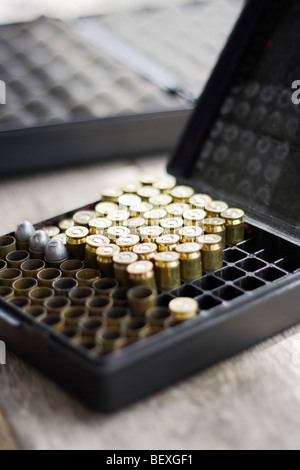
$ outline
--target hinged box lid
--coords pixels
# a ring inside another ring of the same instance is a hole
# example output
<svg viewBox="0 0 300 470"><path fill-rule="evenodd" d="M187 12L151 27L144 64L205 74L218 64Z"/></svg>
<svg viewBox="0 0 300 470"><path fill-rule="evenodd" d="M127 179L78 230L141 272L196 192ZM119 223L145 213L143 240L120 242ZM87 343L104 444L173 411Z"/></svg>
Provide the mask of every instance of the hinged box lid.
<svg viewBox="0 0 300 470"><path fill-rule="evenodd" d="M293 83L300 79L300 1L293 0L249 0L239 20L201 97L173 158L169 165L169 171L181 180L192 185L200 191L210 193L217 198L223 198L233 205L244 208L250 219L255 219L257 225L279 233L286 238L299 241L300 237L300 83Z"/></svg>

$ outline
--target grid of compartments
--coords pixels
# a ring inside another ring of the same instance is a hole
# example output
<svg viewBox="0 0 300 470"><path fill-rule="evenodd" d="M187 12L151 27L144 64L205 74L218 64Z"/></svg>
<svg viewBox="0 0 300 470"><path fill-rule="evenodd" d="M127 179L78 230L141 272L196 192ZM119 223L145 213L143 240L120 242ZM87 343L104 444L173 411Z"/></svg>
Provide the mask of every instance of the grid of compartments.
<svg viewBox="0 0 300 470"><path fill-rule="evenodd" d="M300 248L284 240L263 231L248 226L248 233L244 241L235 247L227 247L224 253L224 265L222 269L213 273L204 273L203 277L190 283L182 283L181 287L170 292L159 293L158 305L165 306L175 297L190 297L198 301L200 311L199 315L204 318L210 316L216 312L221 311L224 306L229 306L236 299L244 297L246 301L248 297L254 294L259 290L285 277L300 271Z"/></svg>

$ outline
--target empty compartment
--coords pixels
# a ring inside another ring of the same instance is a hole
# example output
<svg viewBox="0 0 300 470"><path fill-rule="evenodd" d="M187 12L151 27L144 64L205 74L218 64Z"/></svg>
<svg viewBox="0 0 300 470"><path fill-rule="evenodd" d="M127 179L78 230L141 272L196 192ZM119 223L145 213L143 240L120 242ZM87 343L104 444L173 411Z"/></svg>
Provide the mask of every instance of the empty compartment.
<svg viewBox="0 0 300 470"><path fill-rule="evenodd" d="M282 259L285 255L285 253L281 252L282 251L278 249L274 247L275 248L269 248L260 252L259 252L255 255L260 259L269 263L274 263L277 261Z"/></svg>
<svg viewBox="0 0 300 470"><path fill-rule="evenodd" d="M277 266L285 271L290 272L288 273L293 273L299 270L300 268L300 260L299 256L289 256L276 263Z"/></svg>
<svg viewBox="0 0 300 470"><path fill-rule="evenodd" d="M211 291L217 288L222 287L225 283L225 282L218 278L212 275L208 275L206 276L205 276L201 279L193 282L194 285L205 291Z"/></svg>
<svg viewBox="0 0 300 470"><path fill-rule="evenodd" d="M222 303L221 301L209 295L204 295L195 299L198 301L200 312L200 314L202 310L207 311L217 307L221 305Z"/></svg>
<svg viewBox="0 0 300 470"><path fill-rule="evenodd" d="M235 299L245 294L238 288L231 286L226 286L214 292L214 294L224 301L230 301Z"/></svg>
<svg viewBox="0 0 300 470"><path fill-rule="evenodd" d="M246 258L248 254L236 248L230 248L226 250L225 250L223 254L224 254L224 261L226 261L228 263L235 263L240 261Z"/></svg>
<svg viewBox="0 0 300 470"><path fill-rule="evenodd" d="M265 282L253 276L249 276L240 280L235 283L235 286L247 292L250 292L265 286Z"/></svg>
<svg viewBox="0 0 300 470"><path fill-rule="evenodd" d="M177 297L187 297L194 298L202 294L203 292L199 289L196 288L191 285L185 285L171 292L171 294Z"/></svg>
<svg viewBox="0 0 300 470"><path fill-rule="evenodd" d="M283 271L274 267L268 267L257 273L256 274L258 277L268 282L273 282L287 275L286 272Z"/></svg>
<svg viewBox="0 0 300 470"><path fill-rule="evenodd" d="M247 259L237 264L237 267L244 270L244 271L252 273L264 268L264 267L268 265L264 262L256 258L247 258Z"/></svg>
<svg viewBox="0 0 300 470"><path fill-rule="evenodd" d="M262 241L257 238L255 238L243 242L239 244L238 243L238 248L243 251L247 252L249 254L253 254L258 252L267 247L268 245L263 243Z"/></svg>
<svg viewBox="0 0 300 470"><path fill-rule="evenodd" d="M175 297L167 294L162 294L158 296L156 300L156 305L160 307L168 307L169 304L174 298Z"/></svg>
<svg viewBox="0 0 300 470"><path fill-rule="evenodd" d="M246 273L240 269L233 267L226 267L221 270L216 272L216 276L217 276L225 281L234 281L241 278L245 276Z"/></svg>

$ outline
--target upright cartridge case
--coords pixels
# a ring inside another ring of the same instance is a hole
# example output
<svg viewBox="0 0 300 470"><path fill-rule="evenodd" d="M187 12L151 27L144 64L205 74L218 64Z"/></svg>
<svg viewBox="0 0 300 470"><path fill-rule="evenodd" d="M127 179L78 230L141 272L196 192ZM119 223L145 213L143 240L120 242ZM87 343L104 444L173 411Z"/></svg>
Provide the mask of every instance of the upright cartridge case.
<svg viewBox="0 0 300 470"><path fill-rule="evenodd" d="M84 337L96 337L97 333L103 328L107 327L107 323L106 321L103 317L95 316L89 316L89 317L81 319L78 324L79 328L79 329Z"/></svg>
<svg viewBox="0 0 300 470"><path fill-rule="evenodd" d="M244 211L240 209L236 208L230 208L222 213L221 216L225 219L226 223L226 240L229 245L235 245L243 241L244 239L245 226L244 219Z"/></svg>
<svg viewBox="0 0 300 470"><path fill-rule="evenodd" d="M179 235L173 234L166 234L159 237L157 238L156 242L158 246L158 250L159 252L168 251L175 251L179 243L180 239Z"/></svg>
<svg viewBox="0 0 300 470"><path fill-rule="evenodd" d="M121 195L122 195L122 191L118 189L110 187L106 188L104 188L101 192L101 201L106 202L118 203L118 200Z"/></svg>
<svg viewBox="0 0 300 470"><path fill-rule="evenodd" d="M116 242L119 238L128 236L130 233L130 229L124 226L112 226L114 227L110 227L107 231L107 235L111 243L115 244Z"/></svg>
<svg viewBox="0 0 300 470"><path fill-rule="evenodd" d="M218 270L223 267L223 253L222 238L218 235L211 234L213 235L204 235L198 239L198 243L203 246L202 251L202 264L204 271L209 272L213 272Z"/></svg>
<svg viewBox="0 0 300 470"><path fill-rule="evenodd" d="M10 302L10 303L23 310L26 310L31 304L31 302L29 298L27 297L15 297L8 301Z"/></svg>
<svg viewBox="0 0 300 470"><path fill-rule="evenodd" d="M138 339L141 334L147 329L147 326L146 319L142 317L137 317L130 320L126 323L122 325L121 329L124 334L127 338L131 338Z"/></svg>
<svg viewBox="0 0 300 470"><path fill-rule="evenodd" d="M12 300L10 299L14 298L14 289L12 287L4 286L0 286L0 297L4 298L6 300Z"/></svg>
<svg viewBox="0 0 300 470"><path fill-rule="evenodd" d="M5 261L0 259L0 271L4 271L2 270L7 269L7 262Z"/></svg>
<svg viewBox="0 0 300 470"><path fill-rule="evenodd" d="M167 218L160 220L160 226L164 229L164 233L167 234L177 234L182 227L184 222L182 218L178 217L175 217L171 218Z"/></svg>
<svg viewBox="0 0 300 470"><path fill-rule="evenodd" d="M124 336L119 328L108 327L100 330L97 334L96 338L98 343L102 346L102 354L107 354L111 352L115 351L123 347L124 343Z"/></svg>
<svg viewBox="0 0 300 470"><path fill-rule="evenodd" d="M113 256L114 277L118 280L118 281L121 287L129 287L130 284L129 279L129 275L127 271L128 266L133 263L137 261L138 261L138 255L132 252L121 252Z"/></svg>
<svg viewBox="0 0 300 470"><path fill-rule="evenodd" d="M29 292L28 296L31 301L32 305L39 305L44 306L45 303L49 298L54 297L55 293L53 289L45 287L39 287L35 288Z"/></svg>
<svg viewBox="0 0 300 470"><path fill-rule="evenodd" d="M88 318L88 311L86 307L78 305L74 306L68 307L62 311L61 316L65 325L70 326L75 326L77 327L81 321Z"/></svg>
<svg viewBox="0 0 300 470"><path fill-rule="evenodd" d="M183 297L181 298L176 298L172 300L169 304L169 308L176 320L181 322L189 320L196 317L199 309L198 303L196 300L189 298Z"/></svg>
<svg viewBox="0 0 300 470"><path fill-rule="evenodd" d="M88 308L90 316L97 317L102 317L106 311L110 310L113 306L113 302L111 298L103 295L96 295L96 296L89 298L85 303L86 307Z"/></svg>
<svg viewBox="0 0 300 470"><path fill-rule="evenodd" d="M222 212L226 211L228 208L228 204L223 201L213 201L209 203L208 203L205 208L207 215L207 217L219 218Z"/></svg>
<svg viewBox="0 0 300 470"><path fill-rule="evenodd" d="M97 249L102 246L108 245L110 242L109 238L103 235L91 235L86 238L85 255L85 265L87 268L96 269L98 268L97 257Z"/></svg>
<svg viewBox="0 0 300 470"><path fill-rule="evenodd" d="M75 289L78 285L78 283L75 279L71 278L62 278L55 280L52 285L56 295L68 297L71 291L71 290Z"/></svg>
<svg viewBox="0 0 300 470"><path fill-rule="evenodd" d="M93 289L94 289L97 296L109 296L112 291L119 287L119 283L116 279L112 278L101 278L93 284Z"/></svg>
<svg viewBox="0 0 300 470"><path fill-rule="evenodd" d="M148 173L144 173L139 176L139 183L143 186L152 186L158 181L158 177L156 174Z"/></svg>
<svg viewBox="0 0 300 470"><path fill-rule="evenodd" d="M12 287L14 290L16 298L17 297L29 297L29 293L38 286L38 283L36 279L32 278L23 278L18 280L13 283Z"/></svg>
<svg viewBox="0 0 300 470"><path fill-rule="evenodd" d="M140 217L132 217L123 223L124 227L128 228L132 234L139 234L142 227L143 228L144 227L146 222L144 218Z"/></svg>
<svg viewBox="0 0 300 470"><path fill-rule="evenodd" d="M18 280L22 278L22 274L21 270L17 269L10 268L4 270L0 272L0 286L11 287L12 287L13 283Z"/></svg>
<svg viewBox="0 0 300 470"><path fill-rule="evenodd" d="M93 289L89 287L76 287L69 292L69 298L71 301L72 305L81 306L85 306L87 301L96 295Z"/></svg>
<svg viewBox="0 0 300 470"><path fill-rule="evenodd" d="M155 271L157 283L159 288L165 290L171 290L176 288L180 286L181 282L180 273L180 267L179 254L176 252L170 252L166 251L157 254L155 258Z"/></svg>
<svg viewBox="0 0 300 470"><path fill-rule="evenodd" d="M91 211L87 210L85 211L80 211L76 212L73 216L73 220L75 224L75 225L80 226L87 227L89 226L89 222L96 217L96 213L95 211Z"/></svg>
<svg viewBox="0 0 300 470"><path fill-rule="evenodd" d="M84 269L84 262L80 260L67 260L60 265L60 268L62 272L63 277L71 278L76 279L76 274L83 269Z"/></svg>
<svg viewBox="0 0 300 470"><path fill-rule="evenodd" d="M226 231L225 220L222 218L215 218L211 217L204 220L204 233L207 234L215 234L220 236L222 240L222 249L226 249Z"/></svg>
<svg viewBox="0 0 300 470"><path fill-rule="evenodd" d="M188 186L175 186L170 192L170 194L173 198L174 203L188 204L190 199L194 194L195 193L194 189Z"/></svg>
<svg viewBox="0 0 300 470"><path fill-rule="evenodd" d="M74 227L75 223L73 219L64 219L60 221L58 225L61 232L64 233L70 228Z"/></svg>
<svg viewBox="0 0 300 470"><path fill-rule="evenodd" d="M116 242L116 243L120 248L121 252L124 252L133 251L134 246L135 246L140 243L140 238L138 235L132 234L130 234L125 237L120 237Z"/></svg>
<svg viewBox="0 0 300 470"><path fill-rule="evenodd" d="M67 246L68 254L70 259L74 259L85 260L85 251L86 239L89 234L88 228L83 226L74 226L76 227L70 228L66 231L67 241Z"/></svg>
<svg viewBox="0 0 300 470"><path fill-rule="evenodd" d="M41 260L28 260L21 264L20 268L24 277L35 278L37 278L38 274L44 269L45 269L45 262Z"/></svg>
<svg viewBox="0 0 300 470"><path fill-rule="evenodd" d="M140 183L133 181L129 182L128 182L122 185L121 190L122 190L124 194L137 194L138 192L141 187Z"/></svg>
<svg viewBox="0 0 300 470"><path fill-rule="evenodd" d="M204 210L200 209L195 209L184 212L183 217L185 226L199 226L203 227L203 222L206 216L206 212Z"/></svg>
<svg viewBox="0 0 300 470"><path fill-rule="evenodd" d="M133 252L138 256L138 260L143 261L150 261L154 262L156 252L158 247L155 243L142 243L137 245L133 248Z"/></svg>
<svg viewBox="0 0 300 470"><path fill-rule="evenodd" d="M171 317L171 312L169 308L167 307L156 307L154 306L146 311L146 319L148 324L152 327L154 327L163 328L166 321L167 320Z"/></svg>
<svg viewBox="0 0 300 470"><path fill-rule="evenodd" d="M189 202L192 206L192 209L200 209L204 210L207 205L212 202L212 198L209 195L205 194L195 194L190 198Z"/></svg>
<svg viewBox="0 0 300 470"><path fill-rule="evenodd" d="M109 213L114 212L118 210L118 206L116 203L110 202L102 202L98 204L97 204L95 208L96 213L97 217L105 218L107 217Z"/></svg>
<svg viewBox="0 0 300 470"><path fill-rule="evenodd" d="M158 179L153 185L154 188L159 190L161 193L165 194L169 194L171 190L175 187L176 183L176 179L173 177L168 175L168 176Z"/></svg>
<svg viewBox="0 0 300 470"><path fill-rule="evenodd" d="M187 204L176 203L172 203L166 207L166 210L168 214L168 217L173 218L181 218L182 220L183 216L184 212L185 212L190 209L190 206Z"/></svg>
<svg viewBox="0 0 300 470"><path fill-rule="evenodd" d="M80 287L92 287L94 283L95 282L99 279L100 279L101 275L100 271L96 269L86 268L77 272L76 277L77 282Z"/></svg>
<svg viewBox="0 0 300 470"><path fill-rule="evenodd" d="M120 252L120 248L117 245L113 244L109 244L98 248L97 251L97 257L98 267L101 273L102 277L107 278L113 278L114 274L113 259L114 256Z"/></svg>
<svg viewBox="0 0 300 470"><path fill-rule="evenodd" d="M26 261L29 260L30 256L29 252L22 250L17 250L19 251L14 251L10 253L6 256L6 260L8 267L8 268L19 269L20 269L21 265Z"/></svg>
<svg viewBox="0 0 300 470"><path fill-rule="evenodd" d="M46 308L42 306L34 305L33 306L29 305L29 306L25 308L25 312L32 316L33 317L39 322L43 320L47 316L47 312Z"/></svg>
<svg viewBox="0 0 300 470"><path fill-rule="evenodd" d="M151 288L156 289L156 285L154 273L153 264L151 261L139 261L131 264L127 267L127 271L129 275L130 285L133 286L146 286Z"/></svg>
<svg viewBox="0 0 300 470"><path fill-rule="evenodd" d="M124 222L130 218L130 214L129 211L125 210L116 210L118 211L110 212L107 217L109 221L111 221L114 226L119 226L123 225Z"/></svg>
<svg viewBox="0 0 300 470"><path fill-rule="evenodd" d="M188 227L184 227L179 231L180 241L182 243L194 243L199 237L203 235L203 230L201 227L193 226L186 226Z"/></svg>
<svg viewBox="0 0 300 470"><path fill-rule="evenodd" d="M100 217L90 220L89 225L90 234L93 235L102 235L107 232L108 228L112 227L112 222L106 218L98 218Z"/></svg>
<svg viewBox="0 0 300 470"><path fill-rule="evenodd" d="M202 246L197 243L185 243L177 246L176 250L180 257L180 267L181 279L188 282L198 279L202 276L202 265L201 252Z"/></svg>
<svg viewBox="0 0 300 470"><path fill-rule="evenodd" d="M140 217L144 218L143 217L145 213L150 211L153 209L153 205L149 203L145 202L140 202L142 203L130 207L130 214L132 218Z"/></svg>
<svg viewBox="0 0 300 470"><path fill-rule="evenodd" d="M118 202L119 206L121 210L126 210L126 211L130 210L130 207L140 204L142 202L141 197L136 194L124 194L119 197Z"/></svg>
<svg viewBox="0 0 300 470"><path fill-rule="evenodd" d="M159 226L152 226L148 227L143 227L140 231L141 238L143 242L148 243L156 243L157 238L161 236L163 233L163 228Z"/></svg>
<svg viewBox="0 0 300 470"><path fill-rule="evenodd" d="M151 186L143 186L138 192L138 196L140 196L142 200L142 201L147 202L153 197L159 196L160 192L159 190L154 188Z"/></svg>
<svg viewBox="0 0 300 470"><path fill-rule="evenodd" d="M131 313L129 309L125 307L114 307L104 313L104 318L106 321L108 327L112 327L119 328L125 323L129 321L131 317Z"/></svg>
<svg viewBox="0 0 300 470"><path fill-rule="evenodd" d="M64 309L71 306L71 300L64 296L55 296L46 300L45 304L44 304L47 311L49 315L55 314L59 315L62 311Z"/></svg>
<svg viewBox="0 0 300 470"><path fill-rule="evenodd" d="M38 272L37 277L38 282L40 287L47 287L51 288L54 282L58 280L62 277L62 274L60 270L55 268L48 268L46 269L42 269L42 270Z"/></svg>
<svg viewBox="0 0 300 470"><path fill-rule="evenodd" d="M164 209L165 206L167 206L172 203L173 199L169 194L161 194L157 196L155 196L149 199L149 203L152 204L154 209Z"/></svg>
<svg viewBox="0 0 300 470"><path fill-rule="evenodd" d="M43 226L41 230L45 232L49 237L51 239L60 234L60 231L59 227L55 226Z"/></svg>
<svg viewBox="0 0 300 470"><path fill-rule="evenodd" d="M128 291L128 304L133 316L138 317L145 317L146 312L151 308L155 306L157 295L156 289L151 288L146 286L138 286L133 288Z"/></svg>
<svg viewBox="0 0 300 470"><path fill-rule="evenodd" d="M116 307L127 307L128 305L128 301L127 296L129 288L127 287L120 287L111 292L110 297L112 300L115 308Z"/></svg>

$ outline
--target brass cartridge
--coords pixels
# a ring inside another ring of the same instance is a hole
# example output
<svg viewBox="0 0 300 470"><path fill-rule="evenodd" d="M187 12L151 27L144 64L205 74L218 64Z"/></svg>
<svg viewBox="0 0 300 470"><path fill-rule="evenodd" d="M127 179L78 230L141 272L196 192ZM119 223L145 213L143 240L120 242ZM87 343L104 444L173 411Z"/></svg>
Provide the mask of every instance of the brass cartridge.
<svg viewBox="0 0 300 470"><path fill-rule="evenodd" d="M28 260L29 260L30 256L29 252L22 250L17 250L19 251L14 251L8 254L7 253L6 260L8 268L19 269L23 263L24 262Z"/></svg>
<svg viewBox="0 0 300 470"><path fill-rule="evenodd" d="M161 193L168 194L174 188L176 184L176 180L174 177L170 176L166 176L166 177L158 179L153 185L154 188L159 190Z"/></svg>
<svg viewBox="0 0 300 470"><path fill-rule="evenodd" d="M67 237L65 233L60 233L60 234L53 237L53 240L57 240L60 241L65 247L67 244Z"/></svg>
<svg viewBox="0 0 300 470"><path fill-rule="evenodd" d="M14 291L12 287L2 286L0 286L0 297L4 298L6 300L12 300L10 299L14 298Z"/></svg>
<svg viewBox="0 0 300 470"><path fill-rule="evenodd" d="M23 310L24 310L27 308L31 305L31 302L29 298L27 297L15 297L8 301L10 302L10 303Z"/></svg>
<svg viewBox="0 0 300 470"><path fill-rule="evenodd" d="M110 242L109 238L103 235L91 235L86 238L85 255L85 265L87 268L96 269L98 268L97 257L97 249L102 246L108 245Z"/></svg>
<svg viewBox="0 0 300 470"><path fill-rule="evenodd" d="M53 288L56 294L56 295L68 297L71 290L75 289L78 285L78 283L75 279L71 278L59 278L53 282Z"/></svg>
<svg viewBox="0 0 300 470"><path fill-rule="evenodd" d="M179 231L180 241L182 243L194 243L199 237L203 235L203 230L201 227L193 226L186 226L188 227L184 227Z"/></svg>
<svg viewBox="0 0 300 470"><path fill-rule="evenodd" d="M109 213L114 212L118 210L118 206L116 203L108 202L102 202L98 204L97 204L95 208L96 213L97 217L99 217L103 218L107 217Z"/></svg>
<svg viewBox="0 0 300 470"><path fill-rule="evenodd" d="M62 263L68 259L68 252L66 246L59 240L52 239L48 244L45 251L45 261L48 268L56 268L58 269Z"/></svg>
<svg viewBox="0 0 300 470"><path fill-rule="evenodd" d="M146 319L142 317L137 317L130 320L122 325L121 328L122 331L127 338L139 338L140 335L146 330L147 326Z"/></svg>
<svg viewBox="0 0 300 470"><path fill-rule="evenodd" d="M122 226L124 222L130 218L130 214L129 211L125 210L116 210L118 211L110 212L107 217L109 221L111 221L114 226Z"/></svg>
<svg viewBox="0 0 300 470"><path fill-rule="evenodd" d="M145 213L144 214L143 216L146 222L149 226L157 226L160 224L160 220L164 219L167 215L167 213L165 210L161 209L154 209L150 211Z"/></svg>
<svg viewBox="0 0 300 470"><path fill-rule="evenodd" d="M12 287L13 283L18 280L22 277L22 271L18 269L10 268L4 270L0 272L0 286Z"/></svg>
<svg viewBox="0 0 300 470"><path fill-rule="evenodd" d="M130 320L131 316L131 313L129 309L125 307L114 307L104 313L104 319L106 320L107 326L112 327L119 328L123 325L122 324L126 323Z"/></svg>
<svg viewBox="0 0 300 470"><path fill-rule="evenodd" d="M128 304L133 316L136 317L145 317L146 312L151 308L155 306L157 295L157 290L146 286L138 286L133 288L128 291Z"/></svg>
<svg viewBox="0 0 300 470"><path fill-rule="evenodd" d="M107 354L111 352L115 351L123 347L124 343L124 336L119 328L108 327L100 330L96 335L97 343L102 346L102 354Z"/></svg>
<svg viewBox="0 0 300 470"><path fill-rule="evenodd" d="M96 213L95 211L91 211L87 210L85 211L80 211L76 212L73 216L73 220L75 224L75 226L79 226L86 227L86 229L89 225L89 222L95 218L96 217Z"/></svg>
<svg viewBox="0 0 300 470"><path fill-rule="evenodd" d="M124 194L137 194L141 186L139 183L132 181L134 182L128 182L124 184L121 188Z"/></svg>
<svg viewBox="0 0 300 470"><path fill-rule="evenodd" d="M154 306L146 311L146 317L147 323L152 327L161 328L165 327L164 326L165 321L171 317L171 311L166 307L156 307Z"/></svg>
<svg viewBox="0 0 300 470"><path fill-rule="evenodd" d="M183 226L183 219L179 217L174 217L170 218L167 218L160 220L160 226L164 229L164 233L167 234L177 234L179 231Z"/></svg>
<svg viewBox="0 0 300 470"><path fill-rule="evenodd" d="M144 218L140 217L134 217L129 219L123 223L124 227L128 228L132 234L139 234L142 227L143 228L145 226L146 222Z"/></svg>
<svg viewBox="0 0 300 470"><path fill-rule="evenodd" d="M127 295L129 290L128 287L120 287L111 292L110 297L112 299L114 306L115 307L127 307L128 303Z"/></svg>
<svg viewBox="0 0 300 470"><path fill-rule="evenodd" d="M153 197L159 196L160 195L160 191L159 190L154 188L151 186L143 186L138 192L138 196L140 196L142 200L142 201L147 202Z"/></svg>
<svg viewBox="0 0 300 470"><path fill-rule="evenodd" d="M144 173L139 176L139 183L143 186L153 186L158 180L158 178L156 174L148 173Z"/></svg>
<svg viewBox="0 0 300 470"><path fill-rule="evenodd" d="M173 234L166 234L159 237L157 238L156 242L158 246L158 250L159 252L170 251L175 251L179 243L180 239L179 235Z"/></svg>
<svg viewBox="0 0 300 470"><path fill-rule="evenodd" d="M155 258L155 271L158 287L164 290L171 290L176 288L180 286L181 282L180 273L180 269L179 254L176 252L172 252L166 251L157 254Z"/></svg>
<svg viewBox="0 0 300 470"><path fill-rule="evenodd" d="M226 240L229 245L236 245L244 240L245 231L245 227L244 218L245 214L243 210L235 208L230 208L226 211L222 212L221 216L225 219L226 227Z"/></svg>
<svg viewBox="0 0 300 470"><path fill-rule="evenodd" d="M130 229L124 226L112 226L114 227L110 227L107 231L107 235L110 240L110 243L116 244L114 243L121 237L125 237L129 235L130 233Z"/></svg>
<svg viewBox="0 0 300 470"><path fill-rule="evenodd" d="M70 228L74 227L75 224L73 219L65 219L61 221L60 221L58 225L61 232L64 233Z"/></svg>
<svg viewBox="0 0 300 470"><path fill-rule="evenodd" d="M54 314L52 315L47 315L45 318L41 319L41 323L42 323L47 326L56 331L60 331L64 326L64 320L62 319L60 314Z"/></svg>
<svg viewBox="0 0 300 470"><path fill-rule="evenodd" d="M62 272L62 276L64 277L76 279L76 274L83 269L84 269L84 262L79 260L67 260L60 265L60 269Z"/></svg>
<svg viewBox="0 0 300 470"><path fill-rule="evenodd" d="M45 304L44 304L47 311L49 315L55 314L59 315L62 311L64 309L71 306L71 300L64 296L55 296L46 300Z"/></svg>
<svg viewBox="0 0 300 470"><path fill-rule="evenodd" d="M200 209L195 209L184 212L183 217L185 226L198 226L203 227L203 222L206 216L206 212L204 210Z"/></svg>
<svg viewBox="0 0 300 470"><path fill-rule="evenodd" d="M141 197L136 194L123 194L123 195L119 197L118 201L119 205L119 208L122 210L126 210L126 211L130 210L130 207L140 204L142 202Z"/></svg>
<svg viewBox="0 0 300 470"><path fill-rule="evenodd" d="M101 273L102 277L113 278L114 274L113 259L114 256L120 252L120 248L117 245L113 244L109 244L98 248L96 253L97 257L98 267Z"/></svg>
<svg viewBox="0 0 300 470"><path fill-rule="evenodd" d="M89 311L90 316L97 317L101 317L106 311L110 310L113 306L113 300L109 297L102 295L97 295L93 297L92 297L87 300L85 304Z"/></svg>
<svg viewBox="0 0 300 470"><path fill-rule="evenodd" d="M214 234L219 235L222 239L222 249L225 249L226 245L226 233L225 220L222 218L215 218L211 217L204 220L204 233L207 234Z"/></svg>
<svg viewBox="0 0 300 470"><path fill-rule="evenodd" d="M169 308L176 320L181 322L189 320L196 317L199 310L199 306L197 301L191 298L183 297L181 298L176 298L172 300L169 304Z"/></svg>
<svg viewBox="0 0 300 470"><path fill-rule="evenodd" d="M17 297L29 297L29 293L38 286L38 283L36 279L32 278L23 278L18 280L13 283L12 287L14 290L16 298Z"/></svg>
<svg viewBox="0 0 300 470"><path fill-rule="evenodd" d="M38 321L42 321L47 315L47 311L45 307L37 305L31 306L31 305L25 308L25 312L32 316L33 317Z"/></svg>
<svg viewBox="0 0 300 470"><path fill-rule="evenodd" d="M129 276L127 271L127 267L131 264L137 261L138 261L138 255L132 252L127 251L129 252L121 252L115 255L114 255L113 259L114 275L115 279L117 279L121 287L129 287L130 283L129 282Z"/></svg>
<svg viewBox="0 0 300 470"><path fill-rule="evenodd" d="M198 279L202 276L202 263L201 252L202 246L197 243L185 243L177 246L176 250L180 257L180 266L181 278L185 281L192 281Z"/></svg>
<svg viewBox="0 0 300 470"><path fill-rule="evenodd" d="M159 226L150 226L146 227L143 227L140 231L141 238L143 242L148 243L156 243L157 238L161 236L163 233L163 228Z"/></svg>
<svg viewBox="0 0 300 470"><path fill-rule="evenodd" d="M89 317L81 319L78 324L79 328L81 332L84 337L93 337L95 338L100 329L105 328L107 325L107 321L103 317L95 316L89 316Z"/></svg>
<svg viewBox="0 0 300 470"><path fill-rule="evenodd" d="M4 270L5 269L7 269L7 262L3 260L0 260L0 272Z"/></svg>
<svg viewBox="0 0 300 470"><path fill-rule="evenodd" d="M170 195L173 197L174 203L188 204L190 199L194 194L195 193L194 189L188 186L176 186L170 191Z"/></svg>
<svg viewBox="0 0 300 470"><path fill-rule="evenodd" d="M72 305L81 306L85 306L87 301L93 297L95 296L95 292L92 288L88 287L76 287L69 292L69 298L71 301Z"/></svg>
<svg viewBox="0 0 300 470"><path fill-rule="evenodd" d="M44 258L45 251L49 242L50 242L50 239L46 232L45 232L41 230L37 230L34 234L30 240L29 247L29 251L33 259L39 259L43 260Z"/></svg>
<svg viewBox="0 0 300 470"><path fill-rule="evenodd" d="M127 268L127 271L129 275L130 285L133 286L146 286L151 288L156 289L156 284L154 274L153 263L150 261L138 261L135 263L130 264Z"/></svg>
<svg viewBox="0 0 300 470"><path fill-rule="evenodd" d="M38 282L40 287L47 287L52 288L54 282L58 280L62 277L62 274L60 270L53 268L48 268L46 269L42 269L42 270L38 272L37 277Z"/></svg>
<svg viewBox="0 0 300 470"><path fill-rule="evenodd" d="M89 231L87 227L79 226L74 226L73 228L69 228L66 232L67 240L67 246L68 254L70 259L74 259L85 260L85 251L86 239L89 234Z"/></svg>
<svg viewBox="0 0 300 470"><path fill-rule="evenodd" d="M140 238L138 235L130 234L125 237L120 237L116 242L117 246L119 246L122 253L123 252L133 251L133 247L140 243Z"/></svg>
<svg viewBox="0 0 300 470"><path fill-rule="evenodd" d="M99 270L89 268L85 268L77 272L76 277L75 277L80 287L92 287L95 281L96 281L101 278L101 274Z"/></svg>
<svg viewBox="0 0 300 470"><path fill-rule="evenodd" d="M173 203L165 207L169 217L171 218L175 217L176 218L183 218L183 214L190 209L190 206L187 204Z"/></svg>
<svg viewBox="0 0 300 470"><path fill-rule="evenodd" d="M45 269L45 262L41 260L28 260L21 264L20 268L24 277L27 278L27 277L36 279L38 275L38 273Z"/></svg>
<svg viewBox="0 0 300 470"><path fill-rule="evenodd" d="M143 218L144 214L145 213L151 211L153 208L152 204L145 202L143 202L139 204L131 207L130 210L130 214L132 218L141 217Z"/></svg>
<svg viewBox="0 0 300 470"><path fill-rule="evenodd" d="M48 235L50 239L55 237L56 236L60 234L60 229L56 226L45 226L40 230L42 230Z"/></svg>
<svg viewBox="0 0 300 470"><path fill-rule="evenodd" d="M62 319L65 325L70 326L78 326L80 321L81 321L88 318L88 309L83 306L78 305L74 306L68 307L62 311L61 316Z"/></svg>
<svg viewBox="0 0 300 470"><path fill-rule="evenodd" d="M109 296L112 291L119 287L119 283L116 279L112 278L101 278L93 284L93 289L94 289L97 296Z"/></svg>
<svg viewBox="0 0 300 470"><path fill-rule="evenodd" d="M212 198L209 195L205 194L195 194L190 198L189 202L192 206L192 209L200 209L204 210L207 205L212 202Z"/></svg>
<svg viewBox="0 0 300 470"><path fill-rule="evenodd" d="M207 217L219 218L222 212L226 211L228 208L228 204L223 201L212 201L206 205L205 209L207 213Z"/></svg>
<svg viewBox="0 0 300 470"><path fill-rule="evenodd" d="M101 201L106 202L108 202L117 203L119 198L122 194L122 191L118 189L110 187L106 188L104 188L101 193Z"/></svg>
<svg viewBox="0 0 300 470"><path fill-rule="evenodd" d="M154 243L143 243L136 245L133 249L133 253L134 253L138 256L138 260L143 261L150 261L154 262L155 255L157 251L158 246Z"/></svg>
<svg viewBox="0 0 300 470"><path fill-rule="evenodd" d="M90 234L93 235L102 235L107 232L108 228L112 227L112 222L106 218L102 218L98 217L91 220L90 219L89 226Z"/></svg>
<svg viewBox="0 0 300 470"><path fill-rule="evenodd" d="M40 305L44 306L45 303L49 298L54 297L55 293L53 289L45 287L38 287L33 289L29 292L28 297L31 301L32 306L33 305Z"/></svg>
<svg viewBox="0 0 300 470"><path fill-rule="evenodd" d="M212 235L204 235L198 239L198 244L203 245L202 252L202 264L204 271L209 272L213 272L218 270L223 267L223 253L222 238L218 235L210 234Z"/></svg>
<svg viewBox="0 0 300 470"><path fill-rule="evenodd" d="M169 194L159 194L161 195L155 196L149 199L149 203L153 206L154 209L164 209L165 206L167 206L172 203L173 199Z"/></svg>

